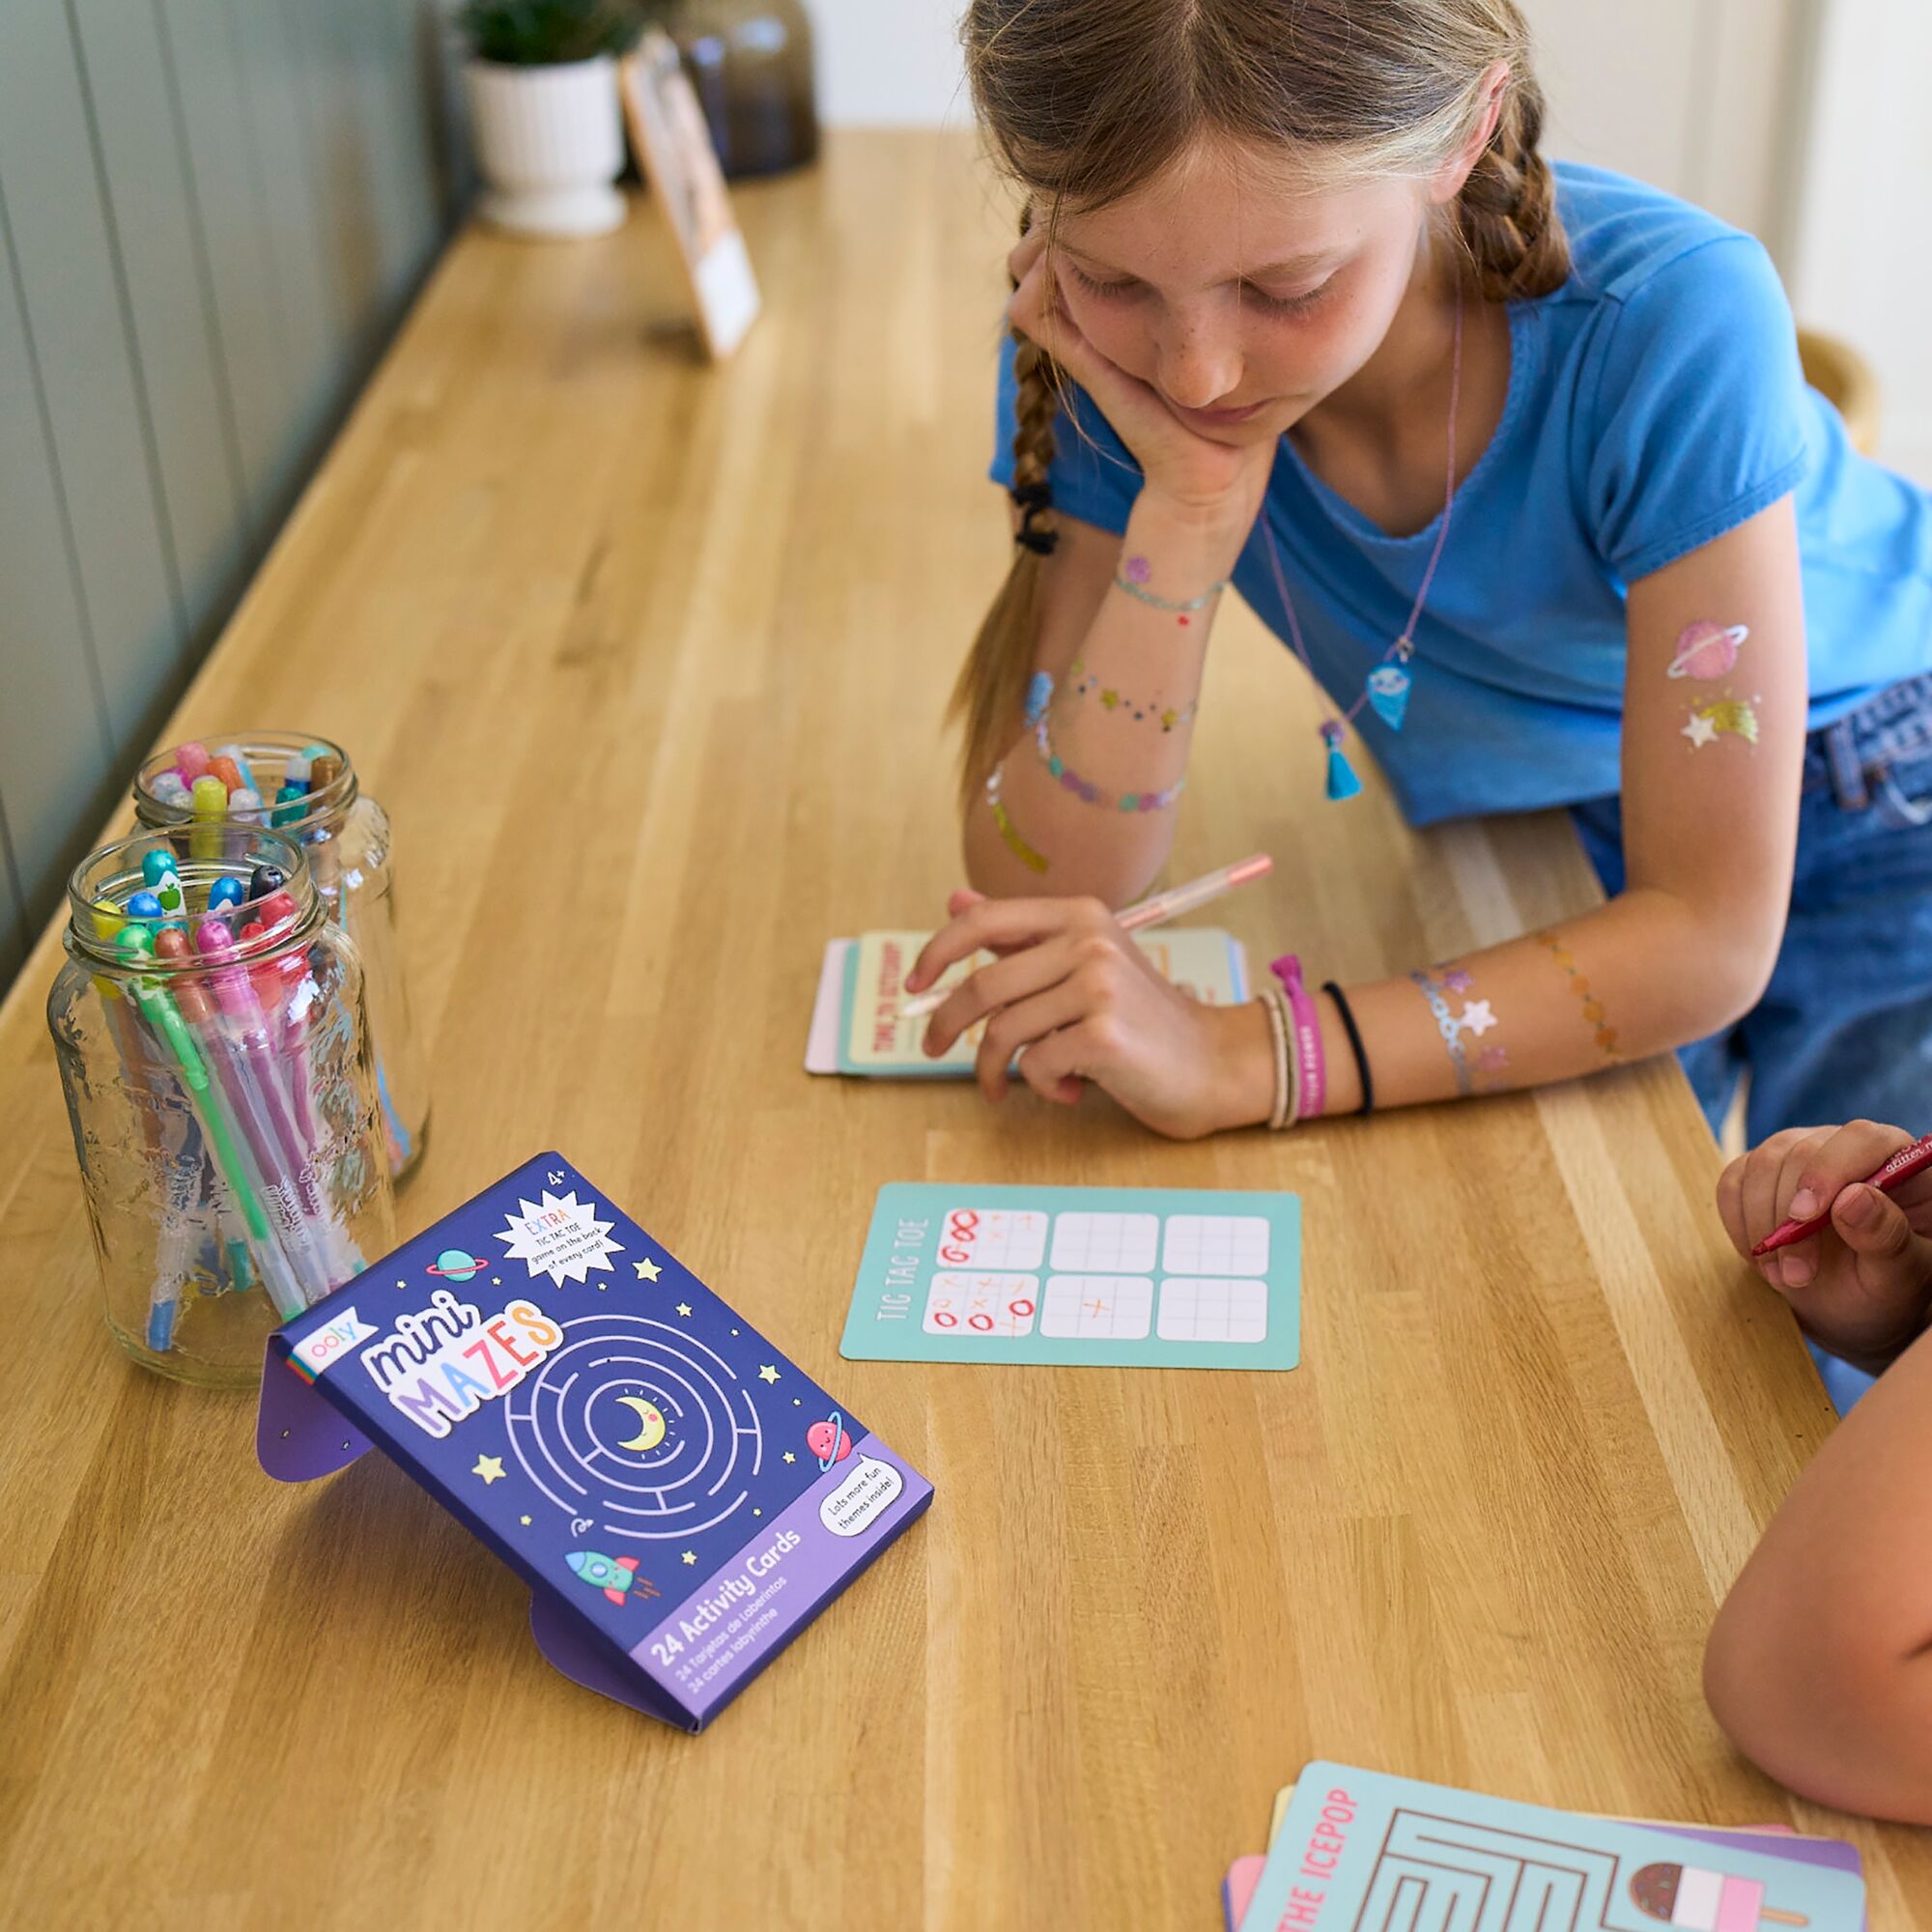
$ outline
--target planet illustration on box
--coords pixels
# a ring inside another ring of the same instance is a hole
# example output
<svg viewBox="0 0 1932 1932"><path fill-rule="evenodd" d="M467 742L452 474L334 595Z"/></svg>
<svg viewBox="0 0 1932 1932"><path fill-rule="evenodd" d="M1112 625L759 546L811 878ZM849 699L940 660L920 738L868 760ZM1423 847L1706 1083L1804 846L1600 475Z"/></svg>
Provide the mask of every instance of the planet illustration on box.
<svg viewBox="0 0 1932 1932"><path fill-rule="evenodd" d="M830 1418L812 1424L808 1430L806 1436L808 1447L818 1463L821 1472L829 1470L835 1463L850 1455L852 1446L849 1435L842 1426L842 1415L836 1410Z"/></svg>
<svg viewBox="0 0 1932 1932"><path fill-rule="evenodd" d="M486 1260L472 1256L463 1249L449 1249L441 1252L425 1270L429 1275L459 1281L468 1281L489 1264Z"/></svg>

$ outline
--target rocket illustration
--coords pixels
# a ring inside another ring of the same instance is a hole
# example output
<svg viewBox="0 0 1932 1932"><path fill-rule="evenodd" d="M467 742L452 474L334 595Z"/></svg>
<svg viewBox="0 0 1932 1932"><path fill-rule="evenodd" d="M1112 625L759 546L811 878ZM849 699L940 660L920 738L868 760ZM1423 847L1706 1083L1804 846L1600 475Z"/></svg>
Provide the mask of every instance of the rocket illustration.
<svg viewBox="0 0 1932 1932"><path fill-rule="evenodd" d="M641 1599L657 1598L659 1592L654 1584L637 1575L639 1558L631 1556L612 1558L596 1551L574 1551L567 1554L566 1560L572 1570L584 1583L601 1590L611 1603L621 1605L633 1590Z"/></svg>

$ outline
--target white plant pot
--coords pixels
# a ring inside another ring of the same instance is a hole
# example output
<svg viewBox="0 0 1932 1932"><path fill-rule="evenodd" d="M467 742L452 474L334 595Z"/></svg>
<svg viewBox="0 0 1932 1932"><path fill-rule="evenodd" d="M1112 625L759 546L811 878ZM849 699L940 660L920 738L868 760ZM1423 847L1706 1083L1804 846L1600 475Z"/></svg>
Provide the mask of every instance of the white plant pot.
<svg viewBox="0 0 1932 1932"><path fill-rule="evenodd" d="M624 201L611 185L623 165L624 150L615 65L609 55L557 66L520 67L471 60L465 66L478 161L486 185L479 212L494 224L526 236L575 237L602 234L620 226L625 218Z"/></svg>

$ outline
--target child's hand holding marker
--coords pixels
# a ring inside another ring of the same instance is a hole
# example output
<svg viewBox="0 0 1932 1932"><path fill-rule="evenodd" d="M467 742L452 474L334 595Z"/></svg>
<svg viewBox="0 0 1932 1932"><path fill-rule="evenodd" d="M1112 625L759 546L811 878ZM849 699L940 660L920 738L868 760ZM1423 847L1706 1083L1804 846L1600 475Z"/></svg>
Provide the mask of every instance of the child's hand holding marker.
<svg viewBox="0 0 1932 1932"><path fill-rule="evenodd" d="M1256 1003L1223 1009L1199 1004L1161 978L1117 918L1096 899L990 899L963 889L949 898L950 923L930 939L904 980L908 994L927 989L951 967L983 950L999 956L962 982L933 1013L924 1038L924 1051L937 1058L979 1020L989 1020L977 1057L976 1077L989 1101L1004 1098L1016 1054L1021 1077L1045 1099L1073 1105L1090 1079L1146 1125L1171 1138L1189 1139L1267 1120L1275 1097L1266 1014Z"/></svg>
<svg viewBox="0 0 1932 1932"><path fill-rule="evenodd" d="M1861 1120L1837 1128L1791 1129L1774 1136L1727 1168L1719 1184L1718 1205L1732 1242L1790 1302L1804 1329L1829 1350L1869 1371L1880 1371L1923 1331L1932 1313L1932 1165L1922 1166L1885 1191L1869 1182L1915 1143L1904 1130ZM1755 1252L1790 1221L1804 1222L1829 1214L1825 1227L1762 1254Z"/></svg>

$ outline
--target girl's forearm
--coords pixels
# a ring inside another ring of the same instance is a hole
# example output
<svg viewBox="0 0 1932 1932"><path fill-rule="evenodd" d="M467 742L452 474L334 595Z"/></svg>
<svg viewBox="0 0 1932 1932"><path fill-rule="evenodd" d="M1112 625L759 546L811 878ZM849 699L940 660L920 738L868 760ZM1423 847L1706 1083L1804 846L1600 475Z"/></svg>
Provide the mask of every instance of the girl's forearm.
<svg viewBox="0 0 1932 1932"><path fill-rule="evenodd" d="M1054 696L1041 733L1033 724L1021 729L997 768L997 803L977 796L967 813L964 846L969 879L990 895L1094 895L1118 907L1144 893L1166 863L1173 838L1178 789L1184 783L1207 645L1221 599L1215 591L1231 571L1245 533L1178 513L1144 493L1131 515L1120 552L1119 574L1131 588L1109 587L1083 635L1044 641L1036 668L1051 679Z"/></svg>
<svg viewBox="0 0 1932 1932"><path fill-rule="evenodd" d="M1758 952L1669 894L1634 890L1583 918L1406 976L1346 989L1372 1071L1378 1109L1560 1082L1682 1045L1722 1028L1750 1007L1760 991ZM1362 1099L1352 1052L1333 1001L1321 1001L1329 1077L1327 1112L1353 1112Z"/></svg>

